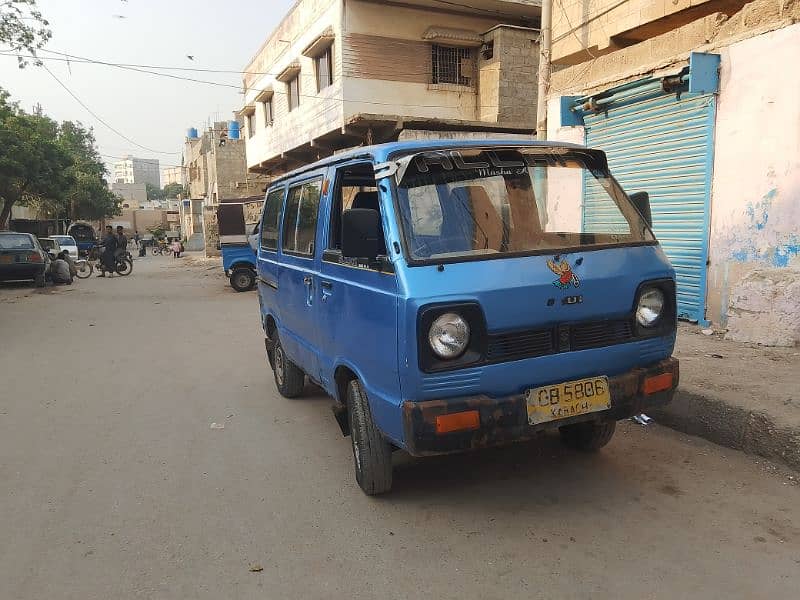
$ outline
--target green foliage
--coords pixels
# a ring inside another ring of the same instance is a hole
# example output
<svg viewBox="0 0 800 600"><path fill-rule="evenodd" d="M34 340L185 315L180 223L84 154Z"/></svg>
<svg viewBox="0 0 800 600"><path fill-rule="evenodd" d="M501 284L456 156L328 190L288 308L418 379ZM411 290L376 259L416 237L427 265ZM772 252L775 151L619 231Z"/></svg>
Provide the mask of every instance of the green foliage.
<svg viewBox="0 0 800 600"><path fill-rule="evenodd" d="M120 200L109 191L105 177L105 167L96 148L93 132L80 124L67 121L59 125L47 116L27 113L9 101L9 94L0 88L0 229L7 226L12 207L17 204L31 206L54 217L74 219L99 219L120 213Z"/></svg>
<svg viewBox="0 0 800 600"><path fill-rule="evenodd" d="M159 225L147 227L147 231L153 235L155 240L160 240L164 238L166 231L163 227Z"/></svg>
<svg viewBox="0 0 800 600"><path fill-rule="evenodd" d="M159 187L149 183L146 183L146 194L148 200L164 200L165 198L164 191Z"/></svg>
<svg viewBox="0 0 800 600"><path fill-rule="evenodd" d="M188 198L188 188L176 182L168 184L163 188L164 197L169 199L173 199L178 198L179 194L183 198Z"/></svg>
<svg viewBox="0 0 800 600"><path fill-rule="evenodd" d="M25 51L36 58L36 51L41 49L52 36L48 23L36 6L36 0L0 0L0 44L7 46L9 50L18 53ZM26 57L18 55L18 68L25 68L29 63ZM41 61L34 58L34 64L40 65Z"/></svg>

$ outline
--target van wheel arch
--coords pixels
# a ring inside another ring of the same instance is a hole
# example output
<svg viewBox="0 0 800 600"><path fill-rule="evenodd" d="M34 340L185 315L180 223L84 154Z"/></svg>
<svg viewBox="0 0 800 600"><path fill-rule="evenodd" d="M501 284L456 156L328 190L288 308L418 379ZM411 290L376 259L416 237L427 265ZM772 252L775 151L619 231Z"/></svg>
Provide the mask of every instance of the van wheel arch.
<svg viewBox="0 0 800 600"><path fill-rule="evenodd" d="M274 347L277 334L277 325L272 315L268 315L264 322L264 329L266 341L267 356L271 367L274 369Z"/></svg>
<svg viewBox="0 0 800 600"><path fill-rule="evenodd" d="M359 379L356 373L344 365L341 365L335 369L334 378L336 389L336 404L333 408L334 414L344 436L350 435L350 427L348 415L348 387L351 381Z"/></svg>

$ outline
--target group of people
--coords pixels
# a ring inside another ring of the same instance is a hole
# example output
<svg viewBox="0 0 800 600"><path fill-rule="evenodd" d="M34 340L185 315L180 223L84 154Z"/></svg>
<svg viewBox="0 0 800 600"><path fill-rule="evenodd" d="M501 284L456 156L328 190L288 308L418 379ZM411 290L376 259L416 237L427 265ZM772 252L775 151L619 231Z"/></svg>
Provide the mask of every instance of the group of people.
<svg viewBox="0 0 800 600"><path fill-rule="evenodd" d="M128 239L122 226L117 226L116 233L111 225L107 225L105 231L105 235L101 243L103 250L101 256L99 277L105 277L108 271L110 278L114 273L118 257L125 255L127 251Z"/></svg>

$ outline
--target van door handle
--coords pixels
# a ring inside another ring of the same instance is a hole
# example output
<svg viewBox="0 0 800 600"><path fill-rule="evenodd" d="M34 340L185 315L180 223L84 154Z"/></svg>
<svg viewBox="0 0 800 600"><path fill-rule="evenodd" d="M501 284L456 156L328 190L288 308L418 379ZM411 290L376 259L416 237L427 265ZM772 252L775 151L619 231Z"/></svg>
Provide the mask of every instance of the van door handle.
<svg viewBox="0 0 800 600"><path fill-rule="evenodd" d="M303 281L304 284L308 286L311 286L313 282L313 281L312 277L307 275L308 276L304 276Z"/></svg>

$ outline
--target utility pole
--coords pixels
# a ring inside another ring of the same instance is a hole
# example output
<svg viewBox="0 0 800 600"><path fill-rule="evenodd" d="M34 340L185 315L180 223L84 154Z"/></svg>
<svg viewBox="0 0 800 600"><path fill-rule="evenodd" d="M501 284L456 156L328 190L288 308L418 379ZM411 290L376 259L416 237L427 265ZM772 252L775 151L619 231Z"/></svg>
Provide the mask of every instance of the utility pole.
<svg viewBox="0 0 800 600"><path fill-rule="evenodd" d="M550 84L552 32L552 0L542 0L540 32L540 53L538 75L537 114L537 140L545 140L547 136L547 96Z"/></svg>

